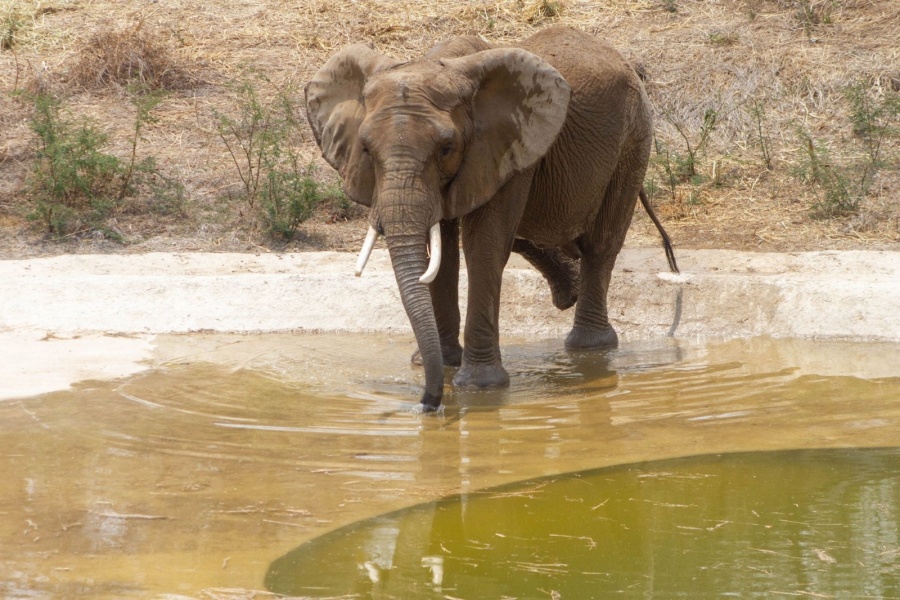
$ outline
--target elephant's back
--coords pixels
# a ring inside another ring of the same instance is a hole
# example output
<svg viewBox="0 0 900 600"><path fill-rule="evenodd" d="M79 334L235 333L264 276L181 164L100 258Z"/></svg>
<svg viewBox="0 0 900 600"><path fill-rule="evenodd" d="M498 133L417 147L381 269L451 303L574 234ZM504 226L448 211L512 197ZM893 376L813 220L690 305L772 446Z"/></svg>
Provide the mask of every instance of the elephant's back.
<svg viewBox="0 0 900 600"><path fill-rule="evenodd" d="M544 59L560 72L571 85L587 85L615 80L628 81L633 84L640 81L633 66L612 46L594 36L568 26L552 26L544 29L519 43L517 47L528 51Z"/></svg>
<svg viewBox="0 0 900 600"><path fill-rule="evenodd" d="M592 225L600 209L606 187L622 160L633 161L653 132L649 106L640 79L632 66L614 48L590 35L567 27L554 27L543 30L521 43L521 47L543 58L564 76L573 89L566 120L555 143L537 165L519 235L543 245L558 245L575 239Z"/></svg>

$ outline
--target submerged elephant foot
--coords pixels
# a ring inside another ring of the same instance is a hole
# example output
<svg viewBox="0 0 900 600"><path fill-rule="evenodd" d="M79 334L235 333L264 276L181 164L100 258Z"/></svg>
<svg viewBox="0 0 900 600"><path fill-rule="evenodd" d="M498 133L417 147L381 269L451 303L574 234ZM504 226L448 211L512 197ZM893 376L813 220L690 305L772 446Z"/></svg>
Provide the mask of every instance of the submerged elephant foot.
<svg viewBox="0 0 900 600"><path fill-rule="evenodd" d="M481 388L498 387L505 387L509 385L509 375L503 366L499 363L493 364L464 364L453 378L453 385L456 387L477 387Z"/></svg>
<svg viewBox="0 0 900 600"><path fill-rule="evenodd" d="M460 367L462 360L462 348L458 343L454 346L441 346L443 362L443 366ZM417 348L411 356L410 363L416 366L423 366L423 363L420 350Z"/></svg>
<svg viewBox="0 0 900 600"><path fill-rule="evenodd" d="M570 350L589 349L601 349L616 348L618 345L618 337L613 327L609 326L600 330L589 330L582 328L574 327L568 335L565 341L565 347Z"/></svg>

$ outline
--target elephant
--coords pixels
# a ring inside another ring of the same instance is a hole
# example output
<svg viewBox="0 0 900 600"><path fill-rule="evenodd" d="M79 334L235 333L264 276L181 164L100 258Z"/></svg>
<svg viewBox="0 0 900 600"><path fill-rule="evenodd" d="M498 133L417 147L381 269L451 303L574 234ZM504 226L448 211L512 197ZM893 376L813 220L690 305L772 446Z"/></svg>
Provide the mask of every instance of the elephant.
<svg viewBox="0 0 900 600"><path fill-rule="evenodd" d="M419 59L404 62L383 55L368 44L354 44L337 52L314 75L305 88L308 121L325 160L339 172L348 198L369 208L369 229L356 266L360 275L378 235L384 235L401 297L417 343L426 381L421 401L424 412L436 410L442 401L445 365L460 367L452 380L454 386L492 387L509 385L499 346L499 307L502 273L512 251L522 254L550 283L554 304L561 309L575 305L574 324L564 343L570 349L613 348L619 339L608 318L607 293L613 268L640 197L662 236L670 268L677 270L670 240L652 210L642 186L651 148L653 127L650 104L638 72L614 48L581 31L557 25L538 32L514 46L496 48L477 36L456 37L437 45ZM469 288L462 346L458 292L460 238L466 260Z"/></svg>

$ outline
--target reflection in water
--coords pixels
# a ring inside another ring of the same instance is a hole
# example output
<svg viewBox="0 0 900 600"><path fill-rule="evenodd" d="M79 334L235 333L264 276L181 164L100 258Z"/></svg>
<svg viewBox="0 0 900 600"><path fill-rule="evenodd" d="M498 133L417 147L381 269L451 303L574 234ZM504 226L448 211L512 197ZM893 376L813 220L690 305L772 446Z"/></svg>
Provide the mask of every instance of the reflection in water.
<svg viewBox="0 0 900 600"><path fill-rule="evenodd" d="M266 578L266 587L279 594L325 596L356 594L377 598L534 598L549 597L574 598L639 597L788 596L897 598L900 594L900 450L801 451L708 456L613 468L525 482L424 504L339 529L305 544L272 563Z"/></svg>
<svg viewBox="0 0 900 600"><path fill-rule="evenodd" d="M620 464L700 454L817 447L896 446L900 417L900 345L832 344L758 340L690 344L676 340L626 344L609 353L566 353L559 342L510 342L503 345L513 384L505 391L459 393L448 389L444 417L423 417L412 412L421 391L421 370L405 367L414 342L379 336L272 336L199 336L163 338L159 344L172 347L159 367L122 381L86 383L74 390L0 404L0 597L76 598L267 597L259 589L272 560L304 542L358 520L451 495L461 495L460 520L486 487ZM415 544L427 585L444 585L457 569L449 555L421 545L426 533L411 535L389 521L365 542L364 581L387 581L405 544ZM867 508L854 520L872 531L889 532L895 521L875 509L897 500L886 490L870 489ZM637 522L615 534L646 550L649 531L638 535ZM547 559L520 559L532 569L550 569ZM785 474L785 481L801 478L806 466ZM651 478L643 477L634 491L647 490ZM839 561L831 546L814 546ZM881 544L891 549L890 534L882 533ZM504 537L479 542L502 546ZM655 505L639 502L645 513Z"/></svg>

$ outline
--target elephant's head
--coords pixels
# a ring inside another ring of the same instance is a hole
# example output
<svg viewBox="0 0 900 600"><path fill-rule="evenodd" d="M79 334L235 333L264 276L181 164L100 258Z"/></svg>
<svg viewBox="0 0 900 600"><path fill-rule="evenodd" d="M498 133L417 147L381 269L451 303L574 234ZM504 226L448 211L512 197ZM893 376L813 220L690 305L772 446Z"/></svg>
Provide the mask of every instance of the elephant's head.
<svg viewBox="0 0 900 600"><path fill-rule="evenodd" d="M439 221L467 214L488 201L513 174L532 165L550 148L565 119L571 89L561 75L544 60L518 49L489 49L462 56L403 63L384 57L365 43L347 47L332 57L316 74L306 88L308 119L324 157L341 175L345 191L352 200L370 207L370 231L356 271L360 273L377 234L385 235L402 299L418 343L426 373L426 387L422 402L427 409L439 405L443 388L443 369L439 339L427 284L436 276L440 259ZM432 246L430 262L425 249L430 236Z"/></svg>

